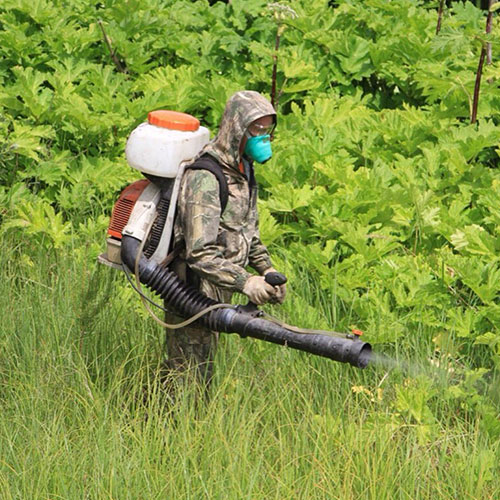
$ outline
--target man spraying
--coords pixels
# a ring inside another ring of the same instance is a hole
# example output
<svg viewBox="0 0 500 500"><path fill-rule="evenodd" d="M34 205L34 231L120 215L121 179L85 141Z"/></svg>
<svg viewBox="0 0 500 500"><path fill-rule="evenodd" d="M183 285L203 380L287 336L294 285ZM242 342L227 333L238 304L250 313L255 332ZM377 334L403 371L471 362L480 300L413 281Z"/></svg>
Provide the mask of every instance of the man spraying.
<svg viewBox="0 0 500 500"><path fill-rule="evenodd" d="M99 256L99 261L114 268L122 269L153 318L167 328L168 372L182 375L178 381L183 382L189 367L202 384L208 385L212 375L213 359L219 332L234 333L299 350L363 368L371 361L371 345L358 339L361 332L344 333L300 328L286 324L258 310L257 305L284 301L286 277L273 269L269 255L259 236L257 208L257 188L253 171L254 162L264 163L271 158L271 137L276 124L276 114L270 103L257 92L241 91L233 95L227 103L218 134L210 143L208 129L201 127L197 118L176 111L158 110L148 114L148 121L135 128L127 142L126 152L129 164L143 173L147 179L139 179L125 188L115 204L108 229L107 252ZM164 300L167 322L160 321L147 304L158 305L140 290L143 284ZM233 306L228 304L235 290L249 296L250 304ZM253 268L259 275L249 274L247 267Z"/></svg>
<svg viewBox="0 0 500 500"><path fill-rule="evenodd" d="M234 292L242 292L255 304L260 305L270 302L283 302L286 291L285 285L273 286L265 281L264 275L274 271L268 251L261 241L258 228L257 195L258 190L254 174L254 162L264 163L271 158L271 137L276 124L276 113L270 102L259 93L252 91L241 91L234 94L227 102L217 136L204 147L197 159L184 175L177 204L177 215L174 231L174 246L182 250L171 265L177 275L209 297L228 304ZM209 384L213 371L213 359L218 340L218 334L203 326L191 325L167 332L167 368L180 372L190 368L196 369L198 378L201 382ZM179 318L167 312L166 323L176 322ZM247 265L257 271L259 276L251 274L246 270Z"/></svg>

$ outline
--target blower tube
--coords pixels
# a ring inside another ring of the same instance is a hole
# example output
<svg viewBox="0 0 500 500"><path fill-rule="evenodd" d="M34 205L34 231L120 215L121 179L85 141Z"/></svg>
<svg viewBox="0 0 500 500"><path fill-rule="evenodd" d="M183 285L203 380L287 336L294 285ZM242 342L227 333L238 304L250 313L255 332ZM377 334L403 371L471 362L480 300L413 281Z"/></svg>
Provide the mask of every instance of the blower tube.
<svg viewBox="0 0 500 500"><path fill-rule="evenodd" d="M331 359L335 361L344 362L360 368L365 368L371 359L371 345L358 339L345 338L319 334L305 334L297 333L275 323L229 307L213 310L201 317L197 322L212 330L227 333L236 333L243 337L251 337L282 345ZM210 306L218 304L218 302L204 295L193 287L186 284L172 271L149 260L142 254L138 260L139 281L156 293L174 310L181 316L190 317ZM131 236L123 235L121 245L121 254L122 262L133 272L141 241Z"/></svg>

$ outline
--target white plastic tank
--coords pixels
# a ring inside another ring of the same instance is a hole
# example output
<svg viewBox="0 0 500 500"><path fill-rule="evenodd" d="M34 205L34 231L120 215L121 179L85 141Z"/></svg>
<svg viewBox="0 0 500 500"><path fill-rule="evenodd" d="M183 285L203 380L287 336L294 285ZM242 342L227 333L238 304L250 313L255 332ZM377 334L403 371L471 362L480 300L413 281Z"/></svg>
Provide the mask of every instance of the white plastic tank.
<svg viewBox="0 0 500 500"><path fill-rule="evenodd" d="M158 110L148 113L148 122L144 122L134 129L128 138L125 151L127 160L130 166L145 173L161 177L172 178L176 177L179 166L183 161L193 159L209 141L209 130L201 125L199 120L189 114L167 110Z"/></svg>

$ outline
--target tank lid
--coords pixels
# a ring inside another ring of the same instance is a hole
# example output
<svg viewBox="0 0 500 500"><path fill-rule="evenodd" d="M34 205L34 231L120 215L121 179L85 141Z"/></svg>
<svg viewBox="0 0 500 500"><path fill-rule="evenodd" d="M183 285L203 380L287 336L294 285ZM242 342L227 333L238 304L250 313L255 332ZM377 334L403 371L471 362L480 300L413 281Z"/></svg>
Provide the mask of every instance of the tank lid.
<svg viewBox="0 0 500 500"><path fill-rule="evenodd" d="M173 130L188 131L194 131L198 130L200 123L198 119L186 113L168 110L157 110L148 113L148 122L153 125Z"/></svg>

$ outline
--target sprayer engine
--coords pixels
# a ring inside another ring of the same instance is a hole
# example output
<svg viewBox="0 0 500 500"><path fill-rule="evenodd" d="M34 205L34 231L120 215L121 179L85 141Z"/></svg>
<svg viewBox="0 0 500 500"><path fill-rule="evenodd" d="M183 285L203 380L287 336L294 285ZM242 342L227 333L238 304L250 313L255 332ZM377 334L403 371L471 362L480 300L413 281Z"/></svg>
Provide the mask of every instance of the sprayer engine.
<svg viewBox="0 0 500 500"><path fill-rule="evenodd" d="M121 266L121 243L123 235L134 237L141 241L148 239L143 249L147 257L158 263L163 262L168 254L171 242L177 197L185 166L192 161L209 140L209 130L199 125L199 120L189 114L167 110L158 110L148 113L148 121L139 125L129 136L125 150L127 161L131 167L140 171L147 178L135 182L124 189L114 207L108 231L107 254L100 256L100 262L113 266Z"/></svg>
<svg viewBox="0 0 500 500"><path fill-rule="evenodd" d="M127 143L126 154L129 164L143 173L146 178L135 182L125 188L114 206L108 230L107 253L100 256L98 261L136 275L136 284L143 284L163 299L164 303L182 317L192 319L214 331L238 334L242 337L251 337L286 346L363 368L368 364L371 358L371 346L352 334L299 329L263 316L263 312L253 305L239 306L218 303L182 281L168 266L177 198L184 170L207 142L209 137L208 130L200 126L198 119L183 113L168 111L158 111L148 114L148 123L141 124L131 134ZM269 273L265 279L274 286L285 282L286 278L278 273ZM206 168L216 175L212 168Z"/></svg>
<svg viewBox="0 0 500 500"><path fill-rule="evenodd" d="M121 254L121 243L124 235L132 236L141 241L146 240L144 247L144 253L149 259L155 253L160 243L168 214L170 200L162 194L162 189L157 185L146 179L142 179L135 182L125 188L120 195L113 209L107 233L107 253L99 257L101 262L114 267L121 267L122 263ZM162 251L162 255L169 251L170 239L164 244L168 247Z"/></svg>

